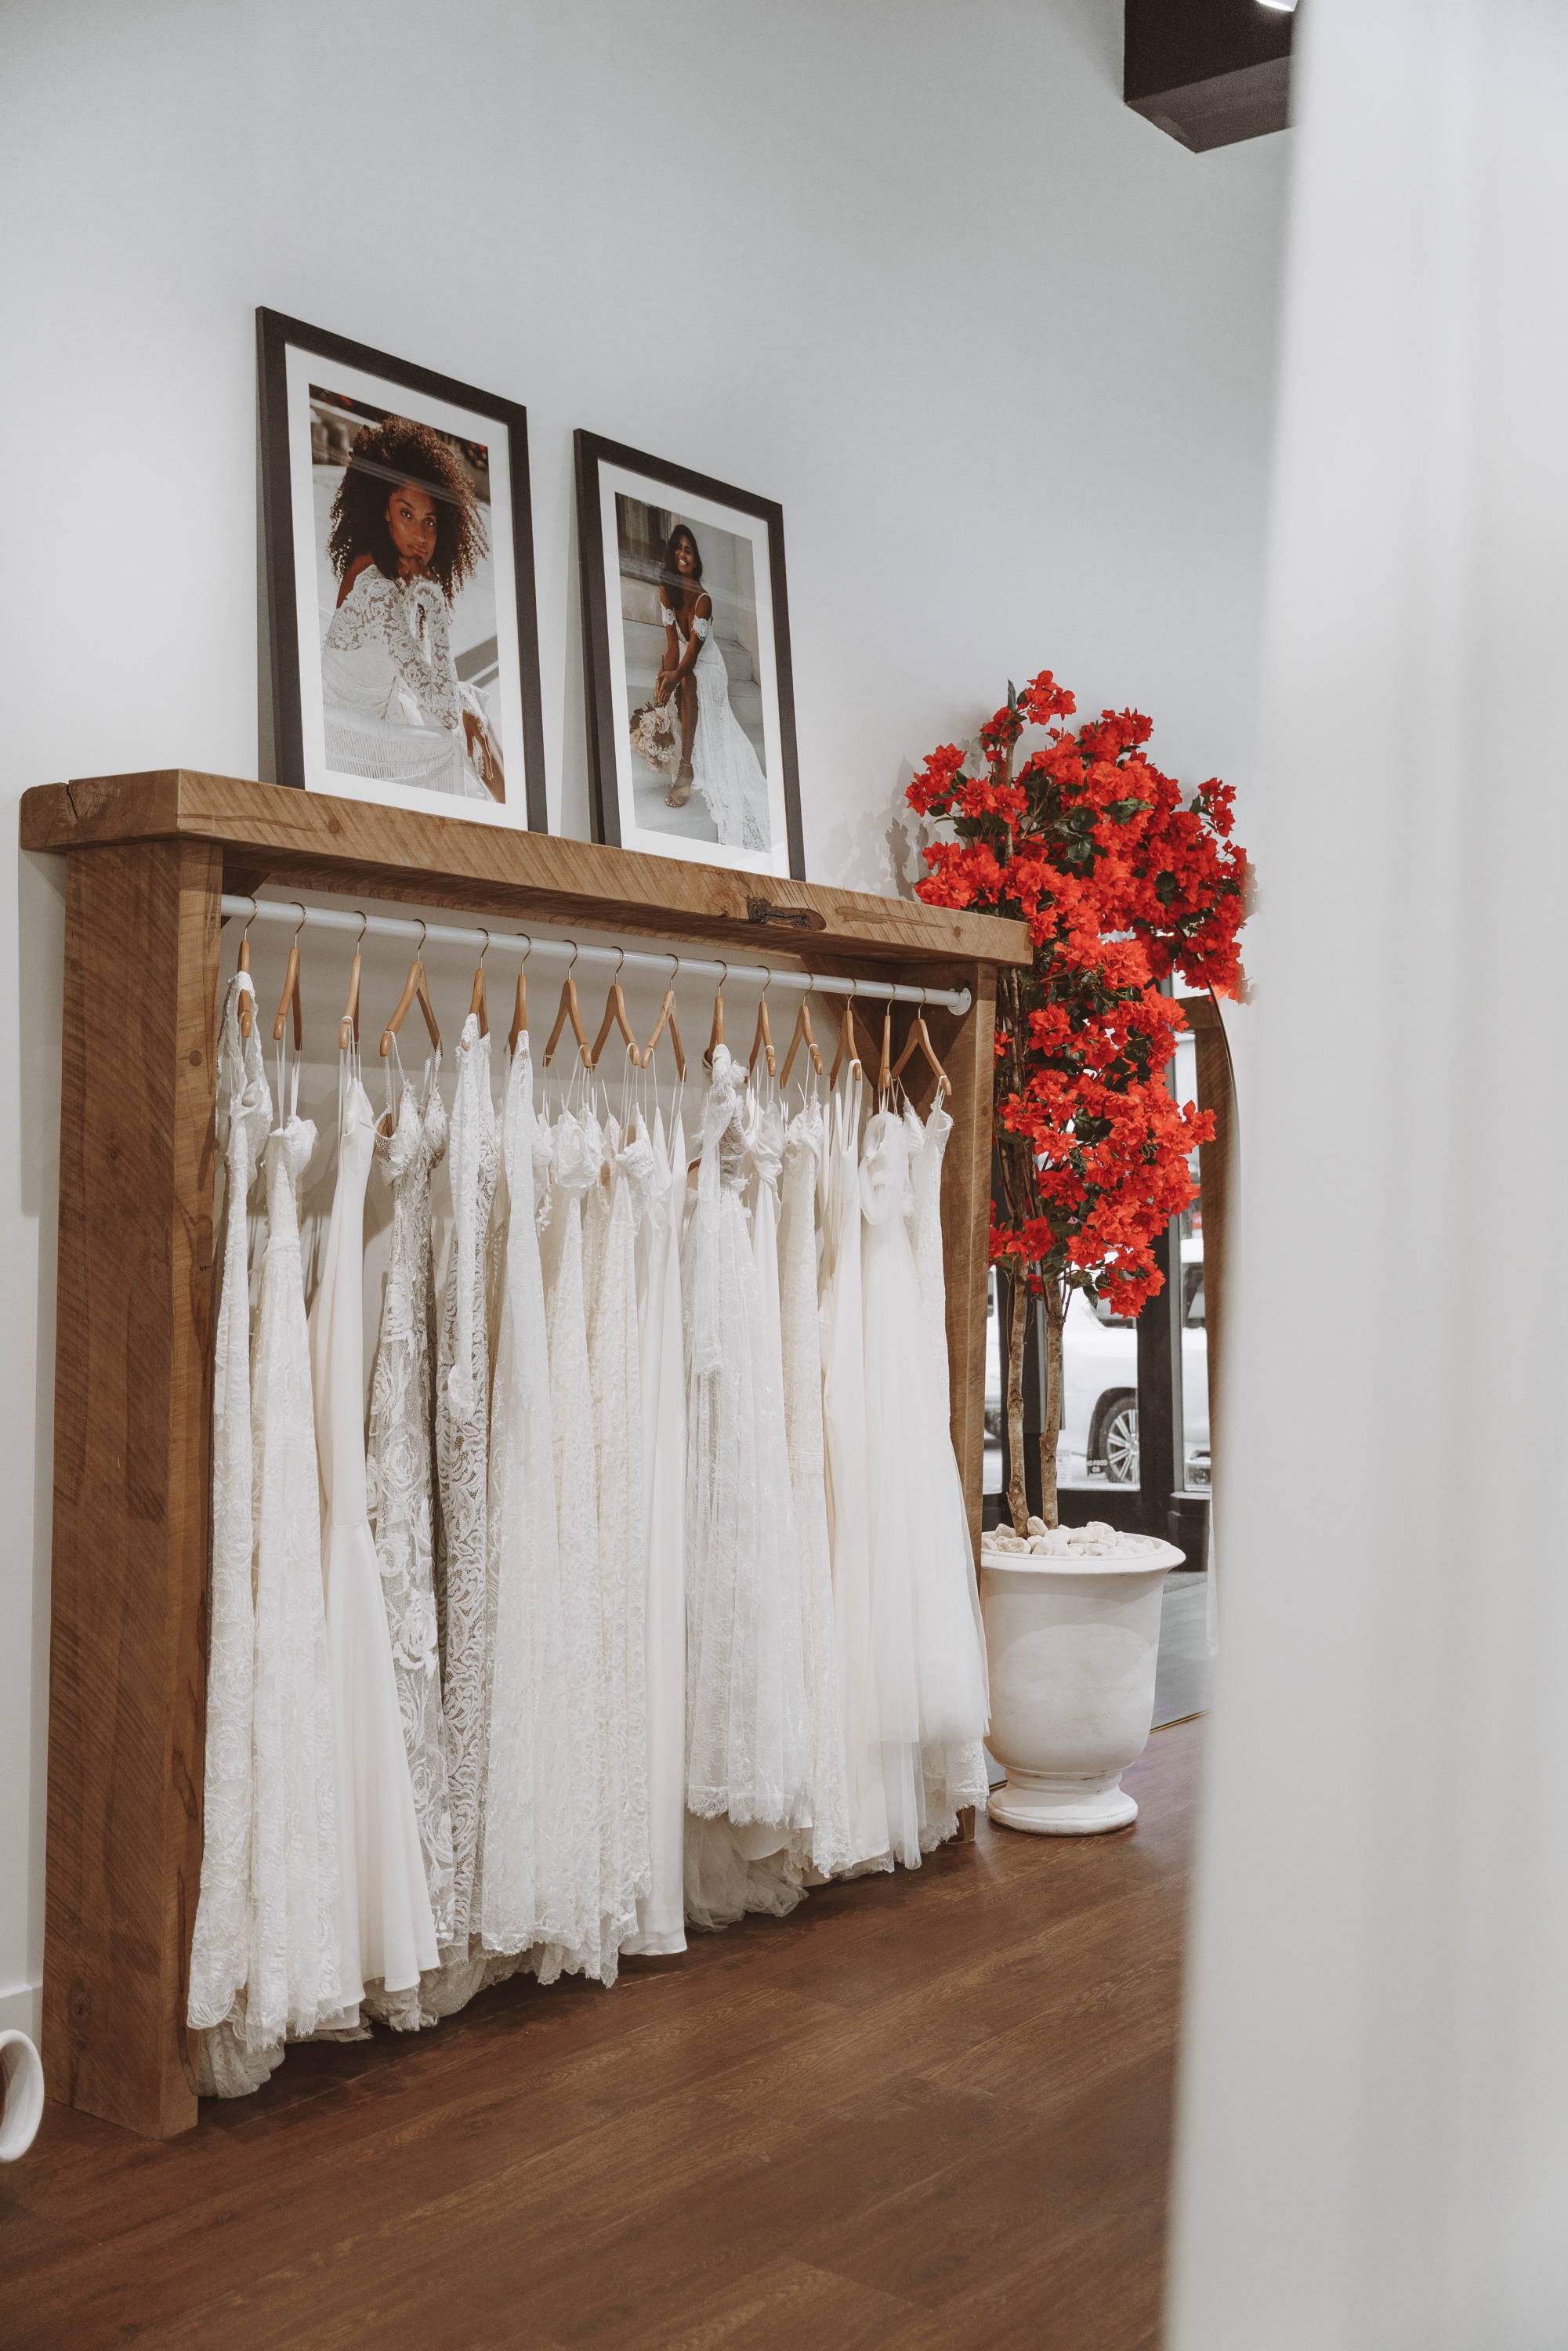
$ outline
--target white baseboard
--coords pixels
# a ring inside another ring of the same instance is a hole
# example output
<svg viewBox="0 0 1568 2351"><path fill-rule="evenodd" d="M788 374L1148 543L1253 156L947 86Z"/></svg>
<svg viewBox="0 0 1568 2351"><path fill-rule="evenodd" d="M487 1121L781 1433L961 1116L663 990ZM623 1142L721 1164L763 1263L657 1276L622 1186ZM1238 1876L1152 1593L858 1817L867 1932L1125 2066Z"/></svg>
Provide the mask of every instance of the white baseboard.
<svg viewBox="0 0 1568 2351"><path fill-rule="evenodd" d="M0 2030L20 2030L26 2032L37 2043L41 2036L41 1986L24 1983L0 1990Z"/></svg>

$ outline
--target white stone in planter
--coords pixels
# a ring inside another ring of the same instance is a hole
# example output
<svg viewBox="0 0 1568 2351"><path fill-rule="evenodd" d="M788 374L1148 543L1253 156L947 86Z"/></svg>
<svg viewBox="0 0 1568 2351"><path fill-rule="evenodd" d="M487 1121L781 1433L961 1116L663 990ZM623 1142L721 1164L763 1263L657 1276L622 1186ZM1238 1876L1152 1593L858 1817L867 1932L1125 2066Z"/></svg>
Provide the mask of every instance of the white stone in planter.
<svg viewBox="0 0 1568 2351"><path fill-rule="evenodd" d="M1164 1578L1185 1560L1183 1552L1155 1538L1125 1535L1096 1523L1019 1538L1009 1531L983 1540L980 1584L989 1663L991 1720L988 1745L1009 1778L988 1799L988 1816L1002 1824L1039 1834L1085 1834L1123 1827L1137 1816L1137 1802L1120 1788L1120 1776L1143 1752L1151 1729Z"/></svg>

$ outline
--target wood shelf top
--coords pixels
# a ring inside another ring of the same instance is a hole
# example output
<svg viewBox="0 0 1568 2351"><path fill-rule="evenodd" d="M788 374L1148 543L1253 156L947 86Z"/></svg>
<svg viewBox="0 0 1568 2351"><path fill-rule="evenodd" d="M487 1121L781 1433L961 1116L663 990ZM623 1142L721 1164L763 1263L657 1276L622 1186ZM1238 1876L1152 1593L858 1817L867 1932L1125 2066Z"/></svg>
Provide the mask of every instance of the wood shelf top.
<svg viewBox="0 0 1568 2351"><path fill-rule="evenodd" d="M47 852L178 839L218 844L224 852L225 886L247 893L269 878L319 890L402 899L477 913L732 945L757 957L764 949L813 962L830 948L881 963L1026 965L1032 950L1023 922L775 876L761 876L612 847L177 768L31 788L20 799L21 847ZM758 904L779 910L777 920L754 914Z"/></svg>

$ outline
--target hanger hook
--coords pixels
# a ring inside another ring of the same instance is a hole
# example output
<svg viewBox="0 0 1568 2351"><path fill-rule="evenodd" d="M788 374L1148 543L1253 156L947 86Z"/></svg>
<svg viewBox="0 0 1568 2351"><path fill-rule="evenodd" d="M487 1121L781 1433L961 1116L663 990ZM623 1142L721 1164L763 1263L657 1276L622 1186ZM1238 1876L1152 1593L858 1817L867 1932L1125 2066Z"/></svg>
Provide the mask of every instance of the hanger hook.
<svg viewBox="0 0 1568 2351"><path fill-rule="evenodd" d="M427 936L428 925L422 919L420 925L420 938L415 950L415 960L422 958Z"/></svg>
<svg viewBox="0 0 1568 2351"><path fill-rule="evenodd" d="M720 965L721 976L718 984L718 988L720 992L727 980L728 973L727 963L720 958Z"/></svg>
<svg viewBox="0 0 1568 2351"><path fill-rule="evenodd" d="M483 926L478 926L481 930L484 945L480 952L479 962L481 966L488 953L491 941L488 930Z"/></svg>
<svg viewBox="0 0 1568 2351"><path fill-rule="evenodd" d="M568 967L568 977L570 977L580 952L578 944L574 941L566 942L572 946L572 956Z"/></svg>
<svg viewBox="0 0 1568 2351"><path fill-rule="evenodd" d="M297 944L301 932L307 924L308 910L302 903L296 902L298 907L299 919L293 935L293 943Z"/></svg>
<svg viewBox="0 0 1568 2351"><path fill-rule="evenodd" d="M765 967L765 983L761 997L765 998L772 985L774 975L771 967Z"/></svg>
<svg viewBox="0 0 1568 2351"><path fill-rule="evenodd" d="M849 985L850 999L853 1001L858 992L858 979L852 977Z"/></svg>
<svg viewBox="0 0 1568 2351"><path fill-rule="evenodd" d="M534 944L530 935L520 935L525 940L525 950L522 959L522 963L525 967L531 955Z"/></svg>
<svg viewBox="0 0 1568 2351"><path fill-rule="evenodd" d="M242 933L242 939L247 939L250 929L257 916L258 909L256 899L253 895L250 899L250 913L245 924Z"/></svg>
<svg viewBox="0 0 1568 2351"><path fill-rule="evenodd" d="M672 970L669 986L673 988L679 976L681 965L681 957L677 955L672 955Z"/></svg>
<svg viewBox="0 0 1568 2351"><path fill-rule="evenodd" d="M612 978L612 983L618 980L626 958L626 951L622 946L618 952L618 960Z"/></svg>
<svg viewBox="0 0 1568 2351"><path fill-rule="evenodd" d="M368 926L368 916L363 910L357 910L360 917L360 928L356 937L355 947L356 955L360 952Z"/></svg>

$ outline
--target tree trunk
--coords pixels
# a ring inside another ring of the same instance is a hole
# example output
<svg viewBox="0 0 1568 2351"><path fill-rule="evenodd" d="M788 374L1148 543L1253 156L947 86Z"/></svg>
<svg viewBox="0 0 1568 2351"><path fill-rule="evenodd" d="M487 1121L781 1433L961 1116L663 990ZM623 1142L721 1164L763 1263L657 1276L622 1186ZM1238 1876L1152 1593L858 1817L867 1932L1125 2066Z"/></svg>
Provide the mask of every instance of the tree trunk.
<svg viewBox="0 0 1568 2351"><path fill-rule="evenodd" d="M1021 1277L1009 1281L1010 1308L1006 1401L1009 1468L1008 1500L1015 1532L1022 1536L1027 1532L1028 1509L1024 1465L1022 1368L1030 1301L1028 1284Z"/></svg>
<svg viewBox="0 0 1568 2351"><path fill-rule="evenodd" d="M1063 1332L1067 1298L1063 1284L1051 1280L1044 1286L1044 1304L1047 1324L1047 1387L1044 1426L1040 1440L1041 1504L1040 1514L1049 1530L1060 1525L1057 1476L1057 1452L1061 1426L1063 1386Z"/></svg>

